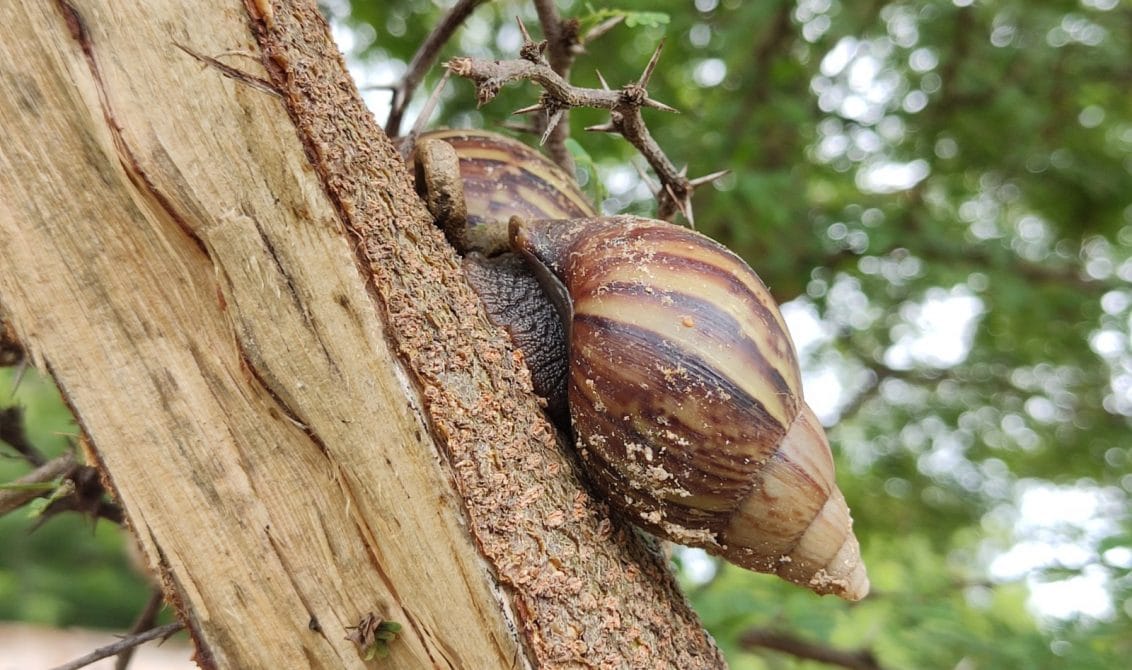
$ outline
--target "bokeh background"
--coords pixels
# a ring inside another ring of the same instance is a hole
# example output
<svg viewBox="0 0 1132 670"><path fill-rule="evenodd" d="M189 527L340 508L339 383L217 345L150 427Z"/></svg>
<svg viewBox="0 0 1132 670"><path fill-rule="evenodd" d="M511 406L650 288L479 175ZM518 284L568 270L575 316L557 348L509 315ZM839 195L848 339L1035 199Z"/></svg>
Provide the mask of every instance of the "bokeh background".
<svg viewBox="0 0 1132 670"><path fill-rule="evenodd" d="M1132 6L1120 0L747 1L624 2L615 6L559 1L559 10L591 27L615 10L627 19L578 57L573 82L598 87L597 69L616 87L637 78L659 40L667 41L649 93L682 113L645 112L660 146L693 176L728 168L731 174L695 195L696 227L731 246L758 271L782 305L802 357L807 398L828 427L875 593L854 606L715 562L696 551L676 552L689 597L735 668L817 668L799 654L834 650L856 668L1125 668L1132 650L1132 533L1129 518L1132 453ZM56 519L29 536L26 516L0 518L0 618L125 628L148 595L143 580L130 572L115 529L76 519ZM383 123L394 86L418 45L452 2L335 0L322 3L368 101ZM580 179L606 212L650 213L653 202L633 163L644 164L624 140L581 130L605 120L602 112L578 110L570 118ZM441 54L513 58L520 43L517 15L537 34L537 19L529 2L484 2ZM469 82L452 80L432 124L498 129L538 95L532 84L516 84L479 110ZM63 449L61 433L74 432L49 383L30 377L17 389L37 443ZM440 71L434 67L406 116L411 123ZM24 466L0 458L0 479L12 479ZM0 393L11 393L11 374L0 376Z"/></svg>

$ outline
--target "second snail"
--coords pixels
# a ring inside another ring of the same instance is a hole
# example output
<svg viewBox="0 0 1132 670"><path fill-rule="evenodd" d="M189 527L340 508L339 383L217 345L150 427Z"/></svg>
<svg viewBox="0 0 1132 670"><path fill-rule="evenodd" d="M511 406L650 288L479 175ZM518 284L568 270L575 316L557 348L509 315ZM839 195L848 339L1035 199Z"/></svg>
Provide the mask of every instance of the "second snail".
<svg viewBox="0 0 1132 670"><path fill-rule="evenodd" d="M418 188L465 259L465 270L493 320L508 330L530 365L537 392L547 398L552 416L570 430L587 478L626 519L666 540L703 549L747 569L773 574L817 592L859 601L869 588L847 504L834 480L833 460L824 429L804 400L796 354L785 323L766 287L750 267L722 245L690 229L634 216L598 217L571 178L540 154L513 139L480 131L444 131L423 136L417 148Z"/></svg>

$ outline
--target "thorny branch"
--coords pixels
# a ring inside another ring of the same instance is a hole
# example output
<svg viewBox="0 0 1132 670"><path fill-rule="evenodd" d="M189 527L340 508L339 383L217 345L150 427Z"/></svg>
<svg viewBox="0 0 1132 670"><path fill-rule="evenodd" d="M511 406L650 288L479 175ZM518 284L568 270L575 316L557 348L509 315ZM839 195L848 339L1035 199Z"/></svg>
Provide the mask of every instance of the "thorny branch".
<svg viewBox="0 0 1132 670"><path fill-rule="evenodd" d="M39 515L38 525L60 512L76 511L98 518L103 518L120 525L125 521L121 507L105 498L105 491L97 470L92 467L79 464L69 455L49 461L27 436L21 407L13 406L0 409L0 440L12 446L21 457L37 469L15 482L15 488L0 495L0 514L6 513L38 497L49 497L49 502ZM41 485L61 479L61 485L51 490L45 490Z"/></svg>
<svg viewBox="0 0 1132 670"><path fill-rule="evenodd" d="M102 482L96 469L77 462L73 451L68 451L48 462L26 435L22 409L18 407L0 408L0 439L14 447L26 461L38 466L35 470L0 488L0 517L44 496L49 501L39 514L33 529L60 512L75 511L97 518L105 518L119 525L124 523L124 514L120 506L107 500ZM162 592L158 588L131 631L134 635L118 643L105 647L62 667L67 668L83 667L110 655L120 654L115 668L123 670L129 662L135 646L153 638L150 629L164 601ZM170 629L168 635L179 629L180 624L172 624L179 628Z"/></svg>
<svg viewBox="0 0 1132 670"><path fill-rule="evenodd" d="M118 641L95 650L87 655L65 664L58 666L52 670L77 670L104 658L116 655L125 650L159 638L165 639L179 631L184 627L182 623L176 622L154 628L138 634L125 637Z"/></svg>
<svg viewBox="0 0 1132 670"><path fill-rule="evenodd" d="M454 74L472 80L476 86L478 103L482 106L494 98L504 85L516 81L533 81L545 89L537 104L513 112L518 113L544 112L547 119L547 130L543 137L544 143L549 133L561 120L566 110L576 107L590 107L610 111L610 121L586 130L618 133L636 147L653 169L660 181L659 187L653 188L658 200L658 217L670 220L679 211L694 226L690 199L694 189L725 174L720 172L689 180L683 170L678 170L649 132L641 113L642 107L671 112L678 111L648 96L647 87L658 61L663 42L659 45L638 81L630 83L617 90L611 90L602 77L603 88L595 89L572 86L542 59L543 46L526 39L521 52L523 59L497 61L465 57L451 59L445 66Z"/></svg>
<svg viewBox="0 0 1132 670"><path fill-rule="evenodd" d="M148 630L152 629L165 602L164 594L161 588L154 586L150 597L142 611L138 616L128 635L136 635L141 634ZM114 670L126 670L136 650L136 646L132 646L118 652Z"/></svg>
<svg viewBox="0 0 1132 670"><path fill-rule="evenodd" d="M578 20L563 21L558 12L554 0L535 0L534 4L545 37L547 63L564 81L569 81L571 68L575 58L581 47L578 37ZM569 134L568 111L563 110L561 120L548 130L550 117L543 117L538 131L546 134L545 147L551 159L570 174L574 172L573 160L564 143ZM519 25L523 33L526 44L532 42L520 20Z"/></svg>
<svg viewBox="0 0 1132 670"><path fill-rule="evenodd" d="M0 489L0 517L22 506L44 494L44 488L59 479L72 470L77 465L73 454L67 453L48 462L7 485L4 489Z"/></svg>
<svg viewBox="0 0 1132 670"><path fill-rule="evenodd" d="M107 499L106 492L96 468L86 465L78 465L64 476L64 487L61 491L62 495L56 494L40 515L38 525L52 517L63 512L74 511L91 517L104 519L120 526L125 522L124 512L120 505Z"/></svg>

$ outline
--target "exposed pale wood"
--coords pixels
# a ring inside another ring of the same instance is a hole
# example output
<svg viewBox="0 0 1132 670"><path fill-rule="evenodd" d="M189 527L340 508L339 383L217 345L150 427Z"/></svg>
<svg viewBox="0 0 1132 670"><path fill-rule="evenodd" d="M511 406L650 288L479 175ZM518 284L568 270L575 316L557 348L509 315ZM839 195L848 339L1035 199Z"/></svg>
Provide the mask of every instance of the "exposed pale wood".
<svg viewBox="0 0 1132 670"><path fill-rule="evenodd" d="M37 1L1 3L0 19L13 36L0 47L0 124L7 138L0 155L0 248L5 249L0 295L23 341L54 375L95 444L148 558L158 562L193 629L205 661L227 668L276 667L364 667L346 629L371 610L406 625L393 653L398 667L497 667L510 665L518 654L486 580L486 567L469 541L420 417L412 408L336 214L323 195L278 99L215 75L174 47L174 39L207 53L255 49L241 5L170 2L74 3L88 36L77 40L58 5ZM246 68L257 68L255 60L235 59Z"/></svg>
<svg viewBox="0 0 1132 670"><path fill-rule="evenodd" d="M362 667L358 651L343 637L368 610L406 625L385 666L482 668L551 665L716 667L722 662L661 563L585 494L530 395L525 373L500 332L488 326L451 253L409 190L406 173L358 99L311 3L251 3L253 37L244 5L232 0L131 2L0 2L0 19L11 38L0 45L0 249L0 304L35 361L50 370L71 402L150 560L157 566L196 640L201 664L222 667ZM175 47L176 42L205 55L240 52L224 61L281 87L282 99L225 77Z"/></svg>

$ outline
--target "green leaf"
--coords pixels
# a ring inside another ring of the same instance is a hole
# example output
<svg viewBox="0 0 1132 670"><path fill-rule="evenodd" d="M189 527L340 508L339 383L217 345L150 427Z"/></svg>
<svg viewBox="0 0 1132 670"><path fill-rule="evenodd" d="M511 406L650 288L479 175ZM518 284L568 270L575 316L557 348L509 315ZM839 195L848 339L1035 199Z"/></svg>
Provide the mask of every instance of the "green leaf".
<svg viewBox="0 0 1132 670"><path fill-rule="evenodd" d="M383 621L378 628L378 632L388 632L394 634L394 635L402 631L403 627L399 622L391 621Z"/></svg>
<svg viewBox="0 0 1132 670"><path fill-rule="evenodd" d="M624 23L628 28L643 27L656 28L664 26L670 23L671 19L670 15L664 12L646 11L636 11L612 8L596 9L588 2L586 6L588 14L578 17L583 34L597 25L607 20L617 17L624 17Z"/></svg>

